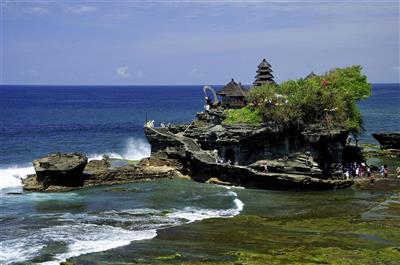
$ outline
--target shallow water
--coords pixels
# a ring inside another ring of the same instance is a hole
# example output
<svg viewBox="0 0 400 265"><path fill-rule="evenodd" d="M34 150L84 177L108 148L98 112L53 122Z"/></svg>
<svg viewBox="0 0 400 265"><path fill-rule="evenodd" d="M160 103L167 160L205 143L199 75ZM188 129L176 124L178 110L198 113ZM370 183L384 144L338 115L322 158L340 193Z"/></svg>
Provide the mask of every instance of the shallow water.
<svg viewBox="0 0 400 265"><path fill-rule="evenodd" d="M0 264L29 264L39 262L48 262L44 264L55 264L67 258L82 254L101 251L129 244L132 241L154 238L159 229L180 225L214 217L223 218L235 216L242 210L243 206L236 193L223 187L202 185L189 181L182 181L176 180L131 184L107 187L99 187L71 192L51 194L39 193L25 193L18 195L2 194L2 210L0 216L0 225L2 229L0 251Z"/></svg>
<svg viewBox="0 0 400 265"><path fill-rule="evenodd" d="M71 259L78 264L276 264L400 264L400 251L396 249L400 244L400 183L396 182L397 188L384 191L371 189L363 190L350 189L324 192L289 192L242 189L233 189L244 204L244 208L239 215L228 219L209 219L187 225L173 227L160 230L157 236L151 240L133 242L127 246L99 253L88 254Z"/></svg>

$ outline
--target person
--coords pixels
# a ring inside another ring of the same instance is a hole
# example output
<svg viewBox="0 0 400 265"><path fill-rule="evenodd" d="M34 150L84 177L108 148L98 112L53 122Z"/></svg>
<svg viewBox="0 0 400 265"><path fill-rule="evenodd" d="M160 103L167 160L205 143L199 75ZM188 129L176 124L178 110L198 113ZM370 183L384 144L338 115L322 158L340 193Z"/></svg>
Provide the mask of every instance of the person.
<svg viewBox="0 0 400 265"><path fill-rule="evenodd" d="M367 168L367 177L370 178L371 174L371 170L369 166Z"/></svg>
<svg viewBox="0 0 400 265"><path fill-rule="evenodd" d="M381 165L380 169L379 173L380 172L381 177L385 176L384 175L384 170L385 172L384 165Z"/></svg>
<svg viewBox="0 0 400 265"><path fill-rule="evenodd" d="M370 183L374 183L375 178L375 174L376 173L372 172L369 178L370 179Z"/></svg>
<svg viewBox="0 0 400 265"><path fill-rule="evenodd" d="M384 168L384 177L387 178L388 176L388 167L385 163Z"/></svg>
<svg viewBox="0 0 400 265"><path fill-rule="evenodd" d="M267 173L268 173L268 169L267 165L264 165L264 172Z"/></svg>
<svg viewBox="0 0 400 265"><path fill-rule="evenodd" d="M219 150L215 149L213 151L213 156L215 157L216 161L216 163L219 163L220 159L219 158L218 151Z"/></svg>
<svg viewBox="0 0 400 265"><path fill-rule="evenodd" d="M349 170L346 168L344 172L344 177L345 175L346 179L350 179L348 178L350 177Z"/></svg>
<svg viewBox="0 0 400 265"><path fill-rule="evenodd" d="M397 178L400 178L400 167L399 165L396 169Z"/></svg>

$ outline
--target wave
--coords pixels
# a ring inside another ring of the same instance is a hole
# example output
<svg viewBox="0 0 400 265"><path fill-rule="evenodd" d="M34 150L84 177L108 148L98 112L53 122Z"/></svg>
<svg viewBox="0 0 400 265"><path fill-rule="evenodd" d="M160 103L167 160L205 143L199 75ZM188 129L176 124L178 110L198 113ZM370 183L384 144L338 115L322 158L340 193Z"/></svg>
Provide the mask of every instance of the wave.
<svg viewBox="0 0 400 265"><path fill-rule="evenodd" d="M108 156L115 159L138 160L150 156L151 147L144 139L131 137L126 140L125 146L121 154L114 152L107 152L103 154L92 154L88 155L88 160L97 160L102 159L104 155ZM21 180L29 174L34 174L35 172L33 166L12 166L14 167L0 168L0 189L20 187L22 186Z"/></svg>
<svg viewBox="0 0 400 265"><path fill-rule="evenodd" d="M131 137L126 140L125 146L122 152L121 153L111 152L106 152L103 154L92 154L88 156L89 161L91 160L95 160L102 159L104 155L106 155L111 158L115 159L138 160L143 159L141 158L149 157L151 152L151 148L150 144L143 139L141 138L135 138Z"/></svg>
<svg viewBox="0 0 400 265"><path fill-rule="evenodd" d="M233 217L237 215L242 211L244 207L244 203L238 199L237 193L230 191L227 194L235 197L234 201L233 199L234 207L226 210L214 209L205 209L193 207L186 207L182 210L178 210L166 215L169 217L187 220L189 224L190 223L201 220L212 218L226 218Z"/></svg>
<svg viewBox="0 0 400 265"><path fill-rule="evenodd" d="M23 184L21 184L21 179L25 178L28 174L34 174L35 172L33 166L27 167L20 167L14 166L16 167L2 168L0 170L0 189L9 188L19 187Z"/></svg>
<svg viewBox="0 0 400 265"><path fill-rule="evenodd" d="M185 207L181 209L158 209L146 208L115 210L97 212L75 213L63 213L39 216L42 218L47 217L49 221L56 222L55 225L28 232L12 239L3 241L0 245L0 263L5 264L22 263L42 256L47 257L51 256L52 260L41 263L43 265L50 265L57 264L69 258L89 253L99 252L127 245L134 241L154 238L157 234L157 230L189 223L210 218L228 218L239 214L243 209L244 205L235 192L227 191L226 195L233 196L232 207L227 209L215 209L195 207ZM57 250L51 250L51 245L64 245L66 250L61 253Z"/></svg>

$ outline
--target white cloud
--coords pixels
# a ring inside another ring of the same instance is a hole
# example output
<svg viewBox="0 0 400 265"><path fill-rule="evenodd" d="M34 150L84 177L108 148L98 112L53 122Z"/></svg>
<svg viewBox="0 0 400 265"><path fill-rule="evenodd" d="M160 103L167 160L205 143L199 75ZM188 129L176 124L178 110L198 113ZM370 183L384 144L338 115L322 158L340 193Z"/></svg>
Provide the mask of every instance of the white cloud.
<svg viewBox="0 0 400 265"><path fill-rule="evenodd" d="M118 67L116 73L117 71L117 75L123 78L129 78L131 75L130 71L129 73L129 69L128 65L123 65L125 66Z"/></svg>
<svg viewBox="0 0 400 265"><path fill-rule="evenodd" d="M91 12L96 10L96 7L92 6L85 6L81 5L75 6L69 6L65 7L64 11L67 13L78 14L86 13Z"/></svg>
<svg viewBox="0 0 400 265"><path fill-rule="evenodd" d="M31 13L35 14L40 15L44 14L48 12L48 9L43 7L35 6L36 7L31 7L30 10Z"/></svg>

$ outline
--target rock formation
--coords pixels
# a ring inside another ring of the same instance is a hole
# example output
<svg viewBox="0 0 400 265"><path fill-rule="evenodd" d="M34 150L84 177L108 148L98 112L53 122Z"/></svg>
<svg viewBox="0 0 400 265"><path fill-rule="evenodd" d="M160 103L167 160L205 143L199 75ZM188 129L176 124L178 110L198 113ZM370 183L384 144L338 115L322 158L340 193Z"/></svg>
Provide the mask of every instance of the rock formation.
<svg viewBox="0 0 400 265"><path fill-rule="evenodd" d="M257 188L287 190L326 189L349 187L354 182L344 178L341 171L342 153L349 132L343 130L323 131L318 126L303 128L287 128L274 124L264 124L257 126L216 124L215 109L210 119L207 113L198 114L198 119L188 127L172 126L168 128L159 128L145 127L145 134L152 147L152 157L161 157L165 159L177 160L194 180L215 183L215 178L222 183L229 183L246 187Z"/></svg>
<svg viewBox="0 0 400 265"><path fill-rule="evenodd" d="M375 133L371 135L380 143L382 149L400 149L400 132L384 132L380 133Z"/></svg>
<svg viewBox="0 0 400 265"><path fill-rule="evenodd" d="M24 191L59 192L68 191L85 187L100 185L122 184L126 183L142 181L151 181L161 179L179 177L184 177L177 169L179 165L166 159L155 159L149 158L142 160L139 165L128 164L120 167L112 167L109 160L105 159L101 160L92 160L87 163L87 159L84 155L76 153L63 154L57 153L35 160L34 163L36 174L29 175L23 182Z"/></svg>
<svg viewBox="0 0 400 265"><path fill-rule="evenodd" d="M79 153L57 153L55 154L51 154L47 156L33 161L33 165L35 170L38 182L43 184L45 186L55 185L68 186L77 186L82 185L84 180L83 175L83 171L87 163L87 157Z"/></svg>

